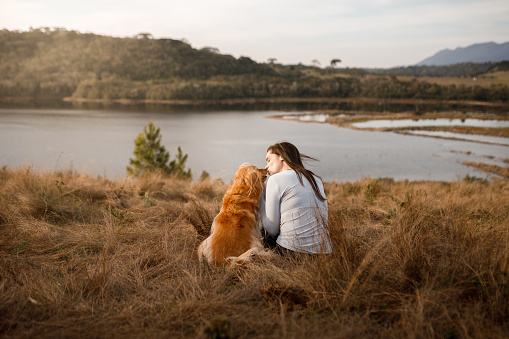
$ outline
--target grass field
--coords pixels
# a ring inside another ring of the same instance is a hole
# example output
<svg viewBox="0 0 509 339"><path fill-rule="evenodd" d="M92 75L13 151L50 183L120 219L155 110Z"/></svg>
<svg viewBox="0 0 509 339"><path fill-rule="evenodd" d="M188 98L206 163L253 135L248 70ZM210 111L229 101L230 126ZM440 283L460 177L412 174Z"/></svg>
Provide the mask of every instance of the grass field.
<svg viewBox="0 0 509 339"><path fill-rule="evenodd" d="M329 212L329 226L335 249L333 254L325 256L285 258L275 255L268 259L259 259L235 269L202 267L196 253L197 246L207 235L213 218L219 210L226 185L217 179L191 183L152 174L136 180L110 180L69 172L38 172L28 168L0 170L0 336L5 337L71 337L94 338L101 337L296 338L508 338L509 325L509 181L488 182L472 177L456 182L395 182L390 179L365 179L351 183L325 183Z"/></svg>
<svg viewBox="0 0 509 339"><path fill-rule="evenodd" d="M490 87L491 85L498 84L509 86L509 71L502 71L500 72L495 72L482 75L475 77L465 77L443 76L438 77L424 76L414 77L416 76L397 76L398 79L404 81L409 81L415 78L420 81L424 81L430 83L435 83L439 85L454 85L458 86L462 85L469 86L473 86Z"/></svg>
<svg viewBox="0 0 509 339"><path fill-rule="evenodd" d="M489 87L492 85L499 84L509 86L509 71L500 71L484 74L476 77L458 76L423 76L401 75L396 76L399 81L410 81L413 79L430 83L434 83L445 86L452 85L461 86L459 85ZM342 73L326 73L319 71L310 69L302 72L308 76L313 76L321 78L333 78L337 77L342 78L348 78L354 76ZM364 76L365 78L372 77L390 77L387 75L383 75L369 74Z"/></svg>

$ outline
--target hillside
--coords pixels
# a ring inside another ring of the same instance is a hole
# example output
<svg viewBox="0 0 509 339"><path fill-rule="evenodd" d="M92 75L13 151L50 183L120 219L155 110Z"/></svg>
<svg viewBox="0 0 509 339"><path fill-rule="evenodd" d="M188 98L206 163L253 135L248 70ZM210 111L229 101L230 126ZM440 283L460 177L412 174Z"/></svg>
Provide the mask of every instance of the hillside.
<svg viewBox="0 0 509 339"><path fill-rule="evenodd" d="M201 51L194 49L188 44L179 40L140 38L117 38L57 29L58 30L33 30L29 32L12 32L5 30L0 31L0 73L3 79L8 79L19 84L29 80L34 81L32 92L46 91L70 96L80 83L87 80L120 79L132 81L165 80L178 78L205 79L220 75L261 74L274 74L273 70L268 66L257 63L246 57L236 59L231 56L217 54L207 50Z"/></svg>
<svg viewBox="0 0 509 339"><path fill-rule="evenodd" d="M492 42L476 44L466 47L460 47L453 50L447 49L438 52L432 56L416 64L416 66L441 66L462 63L481 63L494 62L509 61L509 42L499 44Z"/></svg>
<svg viewBox="0 0 509 339"><path fill-rule="evenodd" d="M0 102L10 101L50 99L78 101L165 102L188 102L232 100L312 98L334 99L349 98L418 99L468 101L509 101L509 89L506 84L494 83L488 87L458 85L441 85L416 79L402 80L388 75L354 69L322 69L317 67L258 63L247 57L236 58L218 53L215 48L195 49L185 42L169 39L152 39L149 33L130 38L117 38L57 29L33 29L27 32L1 30L0 36ZM489 72L500 65L495 64L488 67L475 67L478 72ZM462 68L464 74L469 72Z"/></svg>
<svg viewBox="0 0 509 339"><path fill-rule="evenodd" d="M461 63L457 63L450 65L439 66L431 65L397 67L386 69L374 69L370 72L381 74L406 75L421 76L443 77L445 76L460 77L468 77L470 78L475 76L486 75L496 72L509 72L509 61L502 61L495 63L488 62L484 63L475 63L471 62Z"/></svg>

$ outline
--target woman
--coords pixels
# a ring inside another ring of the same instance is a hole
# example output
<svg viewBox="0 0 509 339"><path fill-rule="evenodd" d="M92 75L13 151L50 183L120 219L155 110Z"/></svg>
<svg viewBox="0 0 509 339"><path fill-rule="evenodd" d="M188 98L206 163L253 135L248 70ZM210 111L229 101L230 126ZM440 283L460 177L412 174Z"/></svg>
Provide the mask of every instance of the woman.
<svg viewBox="0 0 509 339"><path fill-rule="evenodd" d="M327 226L328 210L322 180L303 166L302 159L317 160L301 153L294 145L288 142L279 142L267 148L266 160L267 164L265 168L270 176L266 183L260 203L260 210L264 234L265 244L281 252L290 251L309 253L332 253L332 247Z"/></svg>

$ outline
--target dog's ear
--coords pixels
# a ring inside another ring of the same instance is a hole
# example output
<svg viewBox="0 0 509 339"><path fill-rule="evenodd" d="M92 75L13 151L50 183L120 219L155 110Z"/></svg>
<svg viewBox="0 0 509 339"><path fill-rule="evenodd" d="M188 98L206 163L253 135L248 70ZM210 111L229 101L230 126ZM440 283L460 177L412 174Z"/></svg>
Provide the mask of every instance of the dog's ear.
<svg viewBox="0 0 509 339"><path fill-rule="evenodd" d="M245 175L245 171L249 169L250 167L254 167L255 166L248 164L250 163L244 162L246 163L242 163L237 169L235 175L235 179L237 179L237 178Z"/></svg>
<svg viewBox="0 0 509 339"><path fill-rule="evenodd" d="M260 196L263 190L262 177L263 177L262 173L265 173L265 170L259 169L255 166L246 164L242 164L237 170L235 174L235 181L240 185L244 187L243 191L249 196Z"/></svg>
<svg viewBox="0 0 509 339"><path fill-rule="evenodd" d="M244 181L248 188L248 195L251 196L255 195L255 196L259 197L261 194L263 190L262 180L262 174L259 169L254 166L251 167L253 168L250 168L245 172Z"/></svg>
<svg viewBox="0 0 509 339"><path fill-rule="evenodd" d="M246 181L245 180L245 178L249 170L249 166L247 166L244 164L242 164L242 165L238 167L237 171L236 171L234 180L239 180L242 182Z"/></svg>

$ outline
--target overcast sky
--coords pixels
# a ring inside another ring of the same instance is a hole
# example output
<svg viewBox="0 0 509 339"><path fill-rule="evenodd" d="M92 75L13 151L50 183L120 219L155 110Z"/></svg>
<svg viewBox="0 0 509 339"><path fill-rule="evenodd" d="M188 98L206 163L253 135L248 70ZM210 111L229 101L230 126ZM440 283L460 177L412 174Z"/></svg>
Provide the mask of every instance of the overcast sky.
<svg viewBox="0 0 509 339"><path fill-rule="evenodd" d="M32 27L61 27L71 30L121 37L130 37L142 32L152 33L155 38L186 39L194 48L211 47L218 48L221 54L229 54L235 57L246 56L258 62L266 62L270 58L276 58L278 63L287 64L301 63L309 65L316 59L325 67L335 58L342 59L341 67L375 67L382 68L413 65L445 48L453 49L490 41L500 43L509 41L509 0L388 0L233 0L89 0L85 1L63 0L0 0L0 29L27 31Z"/></svg>

